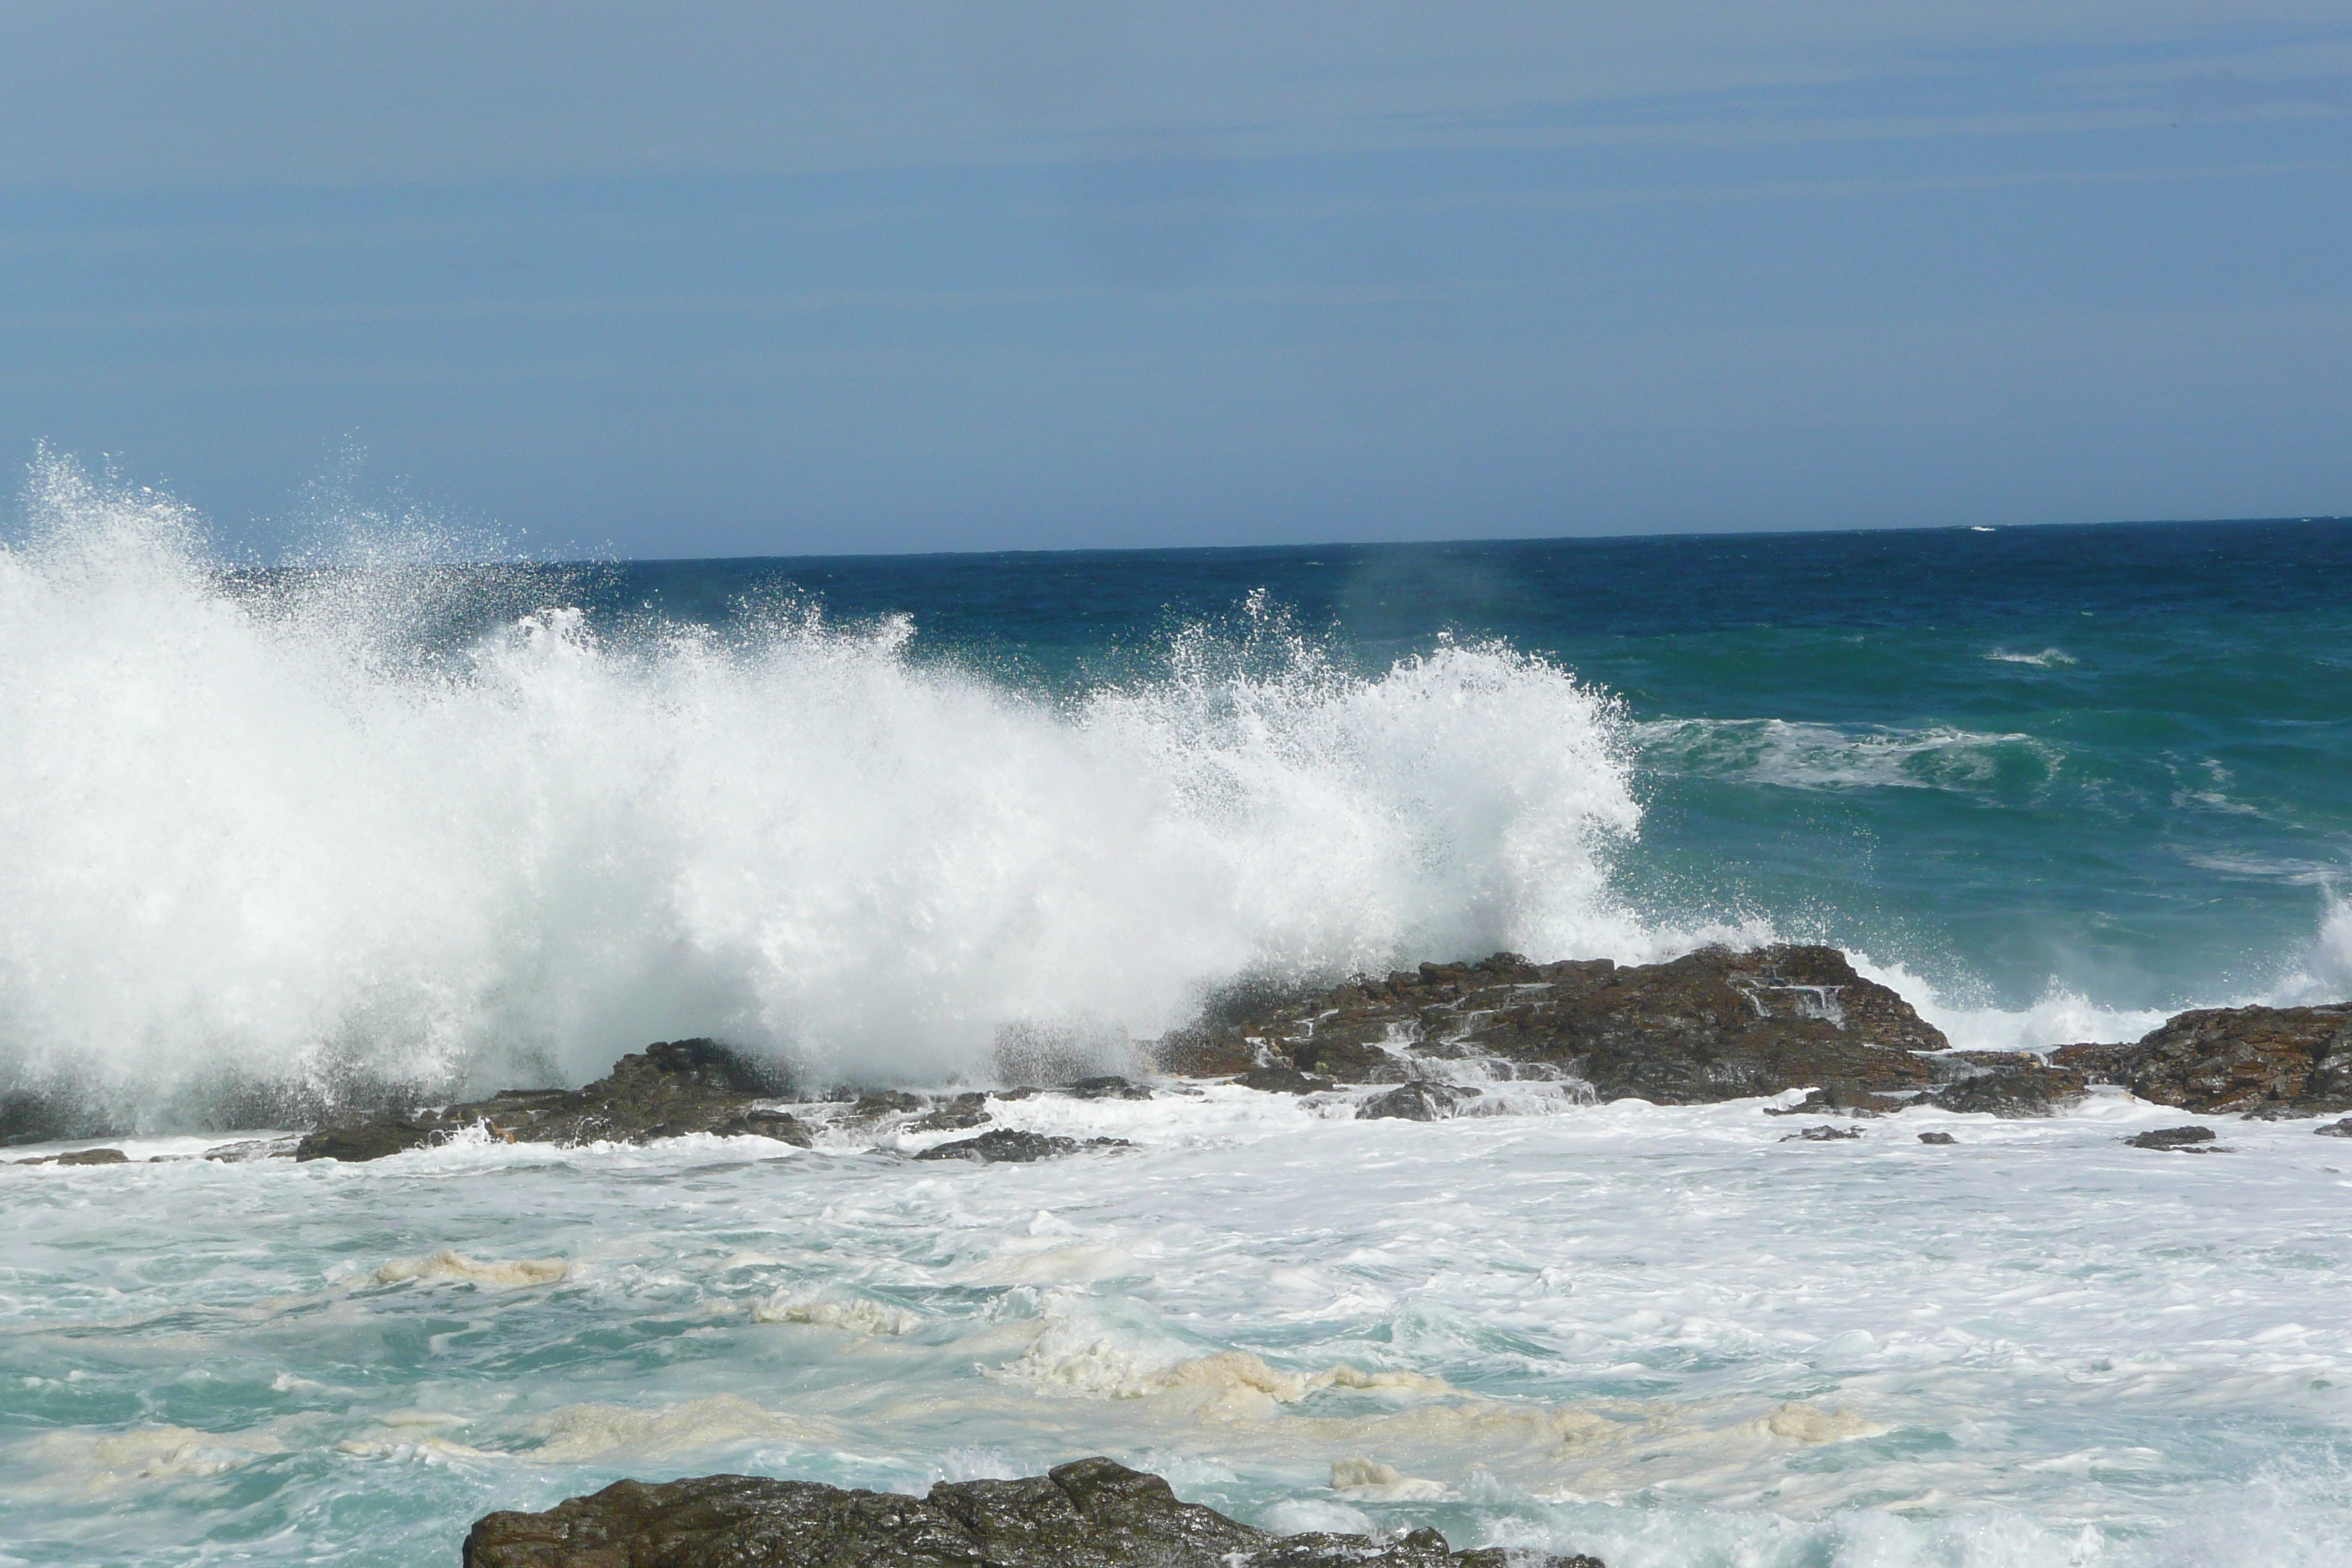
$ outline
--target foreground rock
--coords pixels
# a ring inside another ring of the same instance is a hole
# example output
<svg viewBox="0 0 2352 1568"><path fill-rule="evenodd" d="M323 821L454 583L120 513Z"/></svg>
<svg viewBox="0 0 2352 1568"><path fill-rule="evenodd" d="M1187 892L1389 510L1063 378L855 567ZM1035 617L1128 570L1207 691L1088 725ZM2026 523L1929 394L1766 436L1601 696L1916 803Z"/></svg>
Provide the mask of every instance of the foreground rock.
<svg viewBox="0 0 2352 1568"><path fill-rule="evenodd" d="M2260 1006L2198 1010L2178 1015L2132 1045L2074 1045L2052 1053L2053 1065L2084 1072L2094 1081L2120 1085L2142 1099L2203 1114L2236 1112L2258 1115L2312 1115L2352 1110L2352 1003L2286 1009Z"/></svg>
<svg viewBox="0 0 2352 1568"><path fill-rule="evenodd" d="M1517 1561L1553 1568L1604 1568L1592 1557L1509 1558L1498 1549L1452 1552L1437 1531L1423 1529L1393 1542L1319 1533L1279 1538L1175 1498L1165 1480L1100 1458L1058 1466L1045 1477L937 1484L924 1499L740 1476L717 1476L651 1485L626 1480L541 1513L495 1512L476 1522L464 1545L464 1568L1499 1568Z"/></svg>
<svg viewBox="0 0 2352 1568"><path fill-rule="evenodd" d="M1580 1079L1604 1099L1633 1097L1667 1104L1703 1103L1814 1088L1842 1097L1933 1094L2000 1070L2003 1104L2082 1087L2078 1073L2037 1077L2038 1058L1950 1055L1937 1062L1923 1053L1945 1053L1948 1041L1895 992L1858 975L1837 949L1778 945L1740 953L1716 948L1659 964L1621 967L1606 960L1534 964L1507 953L1467 965L1423 964L1418 973L1360 979L1313 1000L1269 1007L1234 1022L1182 1032L1162 1043L1163 1066L1184 1072L1315 1074L1348 1083L1402 1083L1433 1076L1431 1062L1480 1057L1505 1077Z"/></svg>
<svg viewBox="0 0 2352 1568"><path fill-rule="evenodd" d="M806 1147L813 1140L799 1120L771 1104L787 1087L756 1063L709 1039L657 1043L620 1059L611 1074L578 1090L504 1090L490 1099L410 1115L379 1115L329 1125L302 1138L295 1158L363 1162L440 1142L461 1131L482 1127L490 1136L512 1142L576 1143L601 1141L637 1142L698 1132L730 1135L755 1134Z"/></svg>

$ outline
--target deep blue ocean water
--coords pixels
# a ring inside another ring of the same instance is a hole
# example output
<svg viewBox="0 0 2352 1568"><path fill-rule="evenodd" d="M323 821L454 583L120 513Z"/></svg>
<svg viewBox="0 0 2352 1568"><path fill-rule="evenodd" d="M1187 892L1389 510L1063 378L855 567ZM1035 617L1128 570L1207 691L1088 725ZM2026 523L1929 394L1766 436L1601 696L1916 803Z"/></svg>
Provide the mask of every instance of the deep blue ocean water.
<svg viewBox="0 0 2352 1568"><path fill-rule="evenodd" d="M976 665L1013 684L1064 690L1128 675L1178 626L1234 622L1254 593L1368 674L1447 637L1499 640L1562 666L1617 696L1633 722L1643 832L1616 871L1621 893L1658 918L1759 917L1781 931L1853 946L1934 982L1952 1001L2018 1010L2061 991L2113 1009L2170 1008L2296 985L2352 987L2323 927L2352 877L2352 521L2328 520L1378 545L647 563L588 569L577 583L593 613L615 620L629 611L718 625L784 592L817 599L835 619L910 616L916 657Z"/></svg>

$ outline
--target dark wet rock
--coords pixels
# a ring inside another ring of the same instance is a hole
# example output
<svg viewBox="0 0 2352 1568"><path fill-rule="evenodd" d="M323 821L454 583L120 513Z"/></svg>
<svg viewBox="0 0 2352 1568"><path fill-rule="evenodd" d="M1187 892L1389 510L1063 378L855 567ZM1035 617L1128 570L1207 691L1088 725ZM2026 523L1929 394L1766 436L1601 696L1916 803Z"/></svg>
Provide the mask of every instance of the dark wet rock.
<svg viewBox="0 0 2352 1568"><path fill-rule="evenodd" d="M2352 1117L2338 1121L2320 1126L2313 1130L2318 1135L2352 1138Z"/></svg>
<svg viewBox="0 0 2352 1568"><path fill-rule="evenodd" d="M2352 1003L2286 1009L2260 1006L2196 1010L2176 1016L2133 1045L2074 1045L2052 1053L2053 1063L2084 1072L2094 1081L2120 1085L2142 1099L2200 1113L2313 1114L2352 1110Z"/></svg>
<svg viewBox="0 0 2352 1568"><path fill-rule="evenodd" d="M901 1090L868 1090L856 1095L845 1117L850 1121L868 1122L879 1121L893 1116L913 1115L925 1110L930 1102L923 1096Z"/></svg>
<svg viewBox="0 0 2352 1568"><path fill-rule="evenodd" d="M1811 1090L1801 1102L1791 1106L1765 1107L1764 1114L1777 1116L1840 1112L1857 1117L1874 1117L1905 1109L1910 1101L1892 1096L1881 1095L1843 1085Z"/></svg>
<svg viewBox="0 0 2352 1568"><path fill-rule="evenodd" d="M996 1129L975 1137L936 1145L914 1156L919 1160L966 1160L988 1163L1025 1163L1071 1154L1087 1148L1132 1147L1126 1139L1096 1138L1084 1141L1012 1129Z"/></svg>
<svg viewBox="0 0 2352 1568"><path fill-rule="evenodd" d="M803 1148L813 1147L813 1136L807 1126L791 1113L772 1106L754 1106L705 1129L688 1126L683 1131L707 1131L719 1136L758 1136ZM646 1133L647 1138L679 1135L675 1121Z"/></svg>
<svg viewBox="0 0 2352 1568"><path fill-rule="evenodd" d="M2004 1118L2044 1117L2085 1092L2089 1080L2082 1070L2053 1065L2032 1054L2003 1052L1949 1052L1937 1058L1933 1065L1939 1075L1949 1075L1949 1081L1922 1096L1920 1102L1955 1112L1987 1113Z"/></svg>
<svg viewBox="0 0 2352 1568"><path fill-rule="evenodd" d="M1416 1080L1366 1102L1358 1110L1359 1120L1396 1119L1426 1121L1450 1118L1468 1095L1461 1090L1441 1083Z"/></svg>
<svg viewBox="0 0 2352 1568"><path fill-rule="evenodd" d="M1920 1132L1917 1139L1922 1144L1936 1145L1953 1145L1957 1142L1953 1134L1943 1131Z"/></svg>
<svg viewBox="0 0 2352 1568"><path fill-rule="evenodd" d="M1114 1075L1104 1075L1081 1079L1063 1086L1063 1092L1078 1099L1150 1100L1154 1092L1147 1086L1131 1083L1125 1078Z"/></svg>
<svg viewBox="0 0 2352 1568"><path fill-rule="evenodd" d="M246 1140L215 1146L205 1150L201 1157L206 1160L227 1163L247 1163L259 1160L293 1157L301 1141L298 1136L269 1139Z"/></svg>
<svg viewBox="0 0 2352 1568"><path fill-rule="evenodd" d="M1842 1128L1827 1124L1823 1124L1782 1136L1781 1141L1832 1142L1860 1139L1864 1135L1859 1128Z"/></svg>
<svg viewBox="0 0 2352 1568"><path fill-rule="evenodd" d="M808 1146L811 1134L795 1117L761 1102L781 1097L790 1087L772 1070L711 1040L696 1039L657 1043L621 1058L611 1073L578 1090L504 1090L488 1100L404 1115L384 1114L331 1123L304 1137L295 1152L298 1160L367 1161L444 1141L454 1133L478 1127L508 1142L578 1143L603 1141L639 1142L700 1132L732 1136L751 1134Z"/></svg>
<svg viewBox="0 0 2352 1568"><path fill-rule="evenodd" d="M2215 1144L2216 1133L2211 1128L2191 1125L2146 1131L2122 1140L2126 1144L2137 1148L2199 1153L2223 1152Z"/></svg>
<svg viewBox="0 0 2352 1568"><path fill-rule="evenodd" d="M936 1483L925 1498L839 1489L817 1483L723 1475L652 1484L625 1480L540 1513L496 1512L478 1521L464 1543L463 1568L1500 1568L1509 1558L1494 1549L1453 1554L1436 1531L1423 1529L1392 1542L1326 1534L1278 1537L1177 1499L1164 1480L1100 1458L1059 1466L1042 1478ZM1594 1558L1528 1558L1529 1568L1603 1568Z"/></svg>
<svg viewBox="0 0 2352 1568"><path fill-rule="evenodd" d="M1304 1073L1288 1067L1268 1067L1255 1068L1239 1076L1236 1081L1244 1087L1265 1092L1297 1094L1300 1095L1328 1090L1336 1087L1334 1080Z"/></svg>
<svg viewBox="0 0 2352 1568"><path fill-rule="evenodd" d="M98 1148L16 1161L13 1163L25 1165L43 1165L80 1166L121 1164L129 1163L124 1151L115 1148Z"/></svg>
<svg viewBox="0 0 2352 1568"><path fill-rule="evenodd" d="M1582 1079L1603 1100L1631 1096L1663 1103L1701 1103L1805 1089L1876 1096L1932 1089L1937 1075L1921 1053L1944 1051L1948 1042L1894 992L1857 975L1840 952L1822 946L1777 946L1742 952L1715 948L1660 964L1621 967L1603 959L1536 965L1507 952L1471 964L1428 964L1378 979L1360 977L1321 995L1171 1036L1161 1058L1169 1070L1199 1070L1186 1064L1213 1059L1296 1069L1350 1082L1406 1081L1419 1077L1414 1058L1480 1058L1534 1075Z"/></svg>
<svg viewBox="0 0 2352 1568"><path fill-rule="evenodd" d="M986 1108L987 1094L975 1091L957 1095L953 1100L942 1105L937 1105L927 1113L908 1123L908 1130L916 1131L962 1130L985 1124L992 1119Z"/></svg>

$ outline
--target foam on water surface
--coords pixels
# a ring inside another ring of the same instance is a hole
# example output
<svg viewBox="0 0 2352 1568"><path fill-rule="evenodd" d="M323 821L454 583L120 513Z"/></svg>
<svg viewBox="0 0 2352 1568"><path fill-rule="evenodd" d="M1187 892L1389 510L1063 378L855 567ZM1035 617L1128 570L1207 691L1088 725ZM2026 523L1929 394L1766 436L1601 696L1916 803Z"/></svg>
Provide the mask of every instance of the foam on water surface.
<svg viewBox="0 0 2352 1568"><path fill-rule="evenodd" d="M1097 1450L1169 1472L1186 1495L1271 1523L1345 1514L1383 1528L1434 1521L1453 1538L1598 1551L1613 1564L2316 1563L2350 1517L2336 1468L2352 1411L2351 1249L2340 1222L2352 1158L2302 1122L2230 1124L2231 1154L2190 1158L2125 1147L2121 1135L2180 1117L2112 1093L2047 1121L1924 1113L1862 1121L1859 1142L1787 1144L1757 1102L1676 1110L1628 1102L1422 1124L1314 1116L1289 1098L1223 1089L1133 1101L1039 1098L997 1104L1040 1125L1134 1144L1026 1166L936 1166L888 1152L762 1156L762 1141L704 1139L644 1149L445 1148L359 1167L275 1162L0 1170L0 1458L17 1502L5 1549L23 1562L200 1562L255 1532L352 1563L450 1560L467 1521L491 1507L540 1506L612 1479L738 1469L914 1489L976 1465L1023 1472ZM2208 1528L2216 1508L2247 1521L2234 1535Z"/></svg>

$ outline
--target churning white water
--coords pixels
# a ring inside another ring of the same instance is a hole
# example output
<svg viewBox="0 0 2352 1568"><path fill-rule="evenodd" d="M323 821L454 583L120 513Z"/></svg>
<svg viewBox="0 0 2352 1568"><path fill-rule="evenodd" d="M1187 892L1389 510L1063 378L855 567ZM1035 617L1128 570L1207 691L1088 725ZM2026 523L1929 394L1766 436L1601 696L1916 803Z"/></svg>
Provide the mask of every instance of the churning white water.
<svg viewBox="0 0 2352 1568"><path fill-rule="evenodd" d="M1248 975L1327 975L1439 952L1647 952L1665 944L1612 906L1606 858L1638 825L1612 703L1557 668L1496 646L1446 646L1369 679L1343 671L1261 606L1244 637L1178 636L1156 676L1056 701L944 664L911 660L904 621L837 627L806 607L777 611L729 636L671 625L606 637L561 601L498 627L451 659L425 644L455 580L368 563L257 582L225 577L188 514L163 497L110 489L58 461L37 473L31 531L0 563L0 1048L31 1076L61 1069L161 1089L205 1070L331 1082L348 1072L440 1084L529 1068L581 1080L648 1038L714 1033L872 1082L985 1073L1009 1039L1107 1051L1182 1021L1206 989Z"/></svg>
<svg viewBox="0 0 2352 1568"><path fill-rule="evenodd" d="M2306 1121L2225 1125L2229 1152L2189 1157L2125 1147L2120 1135L2180 1117L2113 1095L2042 1122L1918 1111L1864 1123L1854 1142L1798 1142L1754 1100L1714 1107L1574 1106L1427 1124L1349 1120L1347 1110L1221 1086L1149 1100L994 1100L1000 1124L1132 1142L1027 1167L910 1163L905 1152L954 1134L835 1136L807 1152L751 1138L574 1150L465 1143L358 1165L205 1162L0 1171L0 1558L21 1563L453 1563L467 1523L495 1507L541 1507L615 1479L740 1470L918 1491L936 1478L1020 1474L1094 1451L1167 1473L1182 1494L1276 1529L1441 1527L1454 1542L1596 1552L1614 1568L2316 1568L2342 1562L2352 1494L2341 1460L2352 1413L2350 1154ZM132 1142L133 1156L194 1152L191 1140Z"/></svg>

